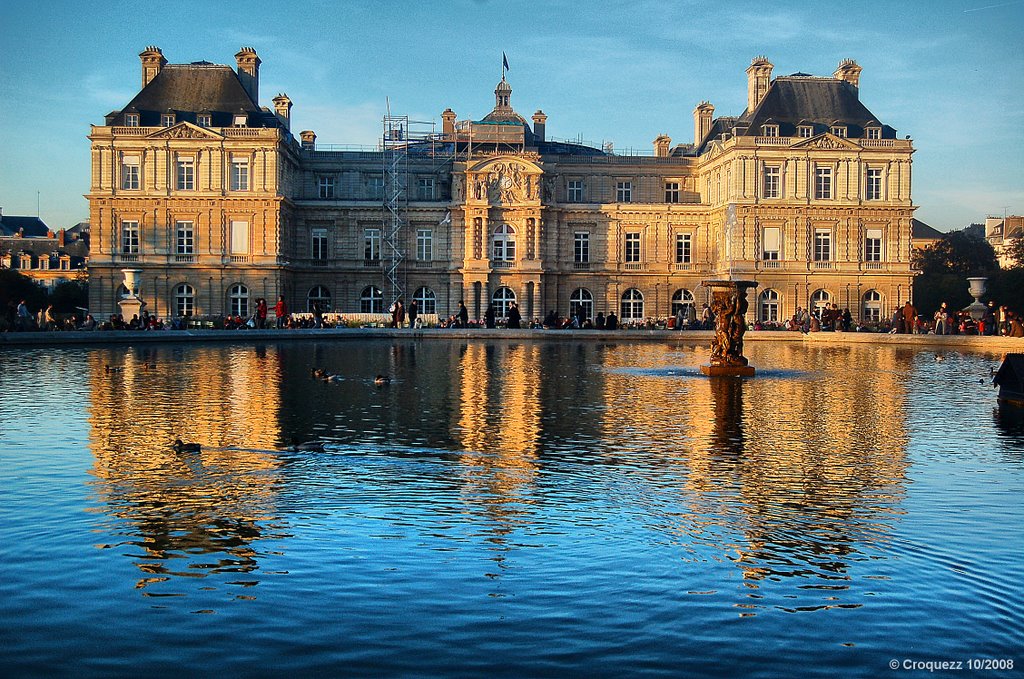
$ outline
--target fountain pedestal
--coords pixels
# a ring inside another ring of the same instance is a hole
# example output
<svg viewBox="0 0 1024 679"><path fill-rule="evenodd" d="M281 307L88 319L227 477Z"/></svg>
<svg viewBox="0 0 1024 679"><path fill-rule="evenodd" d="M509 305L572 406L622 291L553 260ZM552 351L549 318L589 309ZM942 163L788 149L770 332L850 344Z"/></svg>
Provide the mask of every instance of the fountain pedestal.
<svg viewBox="0 0 1024 679"><path fill-rule="evenodd" d="M701 373L710 376L753 376L756 372L743 355L743 337L746 328L744 316L748 308L746 296L748 288L756 288L758 282L746 280L708 280L701 283L711 290L712 297L710 307L715 316L715 337L712 343L710 365L701 365Z"/></svg>

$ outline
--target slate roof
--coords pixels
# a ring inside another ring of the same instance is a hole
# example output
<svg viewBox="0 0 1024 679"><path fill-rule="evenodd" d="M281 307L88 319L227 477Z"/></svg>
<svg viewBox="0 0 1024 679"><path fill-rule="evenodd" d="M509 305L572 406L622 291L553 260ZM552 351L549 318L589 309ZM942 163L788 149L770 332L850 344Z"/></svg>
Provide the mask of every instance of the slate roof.
<svg viewBox="0 0 1024 679"><path fill-rule="evenodd" d="M232 125L234 115L242 111L248 114L248 127L281 127L280 122L272 112L262 108L249 96L234 70L229 66L198 62L193 64L168 64L133 98L126 107L107 116L107 125L116 126L125 125L125 115L130 112L140 114L139 125L145 127L160 127L162 114L172 111L176 113L176 122L187 121L195 124L197 113L211 114L211 127L226 127Z"/></svg>
<svg viewBox="0 0 1024 679"><path fill-rule="evenodd" d="M714 121L710 132L697 149L698 154L705 152L708 143L724 132L729 132L738 136L763 136L763 124L778 124L780 137L796 137L798 124L813 126L812 136L827 132L833 124L846 125L848 138L862 138L867 125L881 127L881 139L896 139L896 129L881 123L859 99L858 88L842 80L795 74L791 76L781 76L773 80L766 94L752 112L747 110L738 118L719 118Z"/></svg>
<svg viewBox="0 0 1024 679"><path fill-rule="evenodd" d="M0 218L0 235L7 236L18 236L19 230L24 229L24 237L46 237L50 230L48 226L37 217L21 216L14 216L2 215Z"/></svg>
<svg viewBox="0 0 1024 679"><path fill-rule="evenodd" d="M946 235L927 224L915 218L912 221L912 239L916 240L920 239L925 240L938 240L946 236Z"/></svg>

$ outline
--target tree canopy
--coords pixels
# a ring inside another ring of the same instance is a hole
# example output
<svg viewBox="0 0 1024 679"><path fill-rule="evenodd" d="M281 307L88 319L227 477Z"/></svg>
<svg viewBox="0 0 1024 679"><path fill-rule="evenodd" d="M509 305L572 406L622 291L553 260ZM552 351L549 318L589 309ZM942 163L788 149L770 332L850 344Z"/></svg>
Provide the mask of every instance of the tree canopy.
<svg viewBox="0 0 1024 679"><path fill-rule="evenodd" d="M914 266L925 274L951 273L966 276L988 275L999 269L994 247L983 238L967 231L952 231L929 247L914 253Z"/></svg>
<svg viewBox="0 0 1024 679"><path fill-rule="evenodd" d="M1024 236L1019 236L1009 240L1004 246L1004 252L1013 262L1009 268L1020 269L1024 268Z"/></svg>

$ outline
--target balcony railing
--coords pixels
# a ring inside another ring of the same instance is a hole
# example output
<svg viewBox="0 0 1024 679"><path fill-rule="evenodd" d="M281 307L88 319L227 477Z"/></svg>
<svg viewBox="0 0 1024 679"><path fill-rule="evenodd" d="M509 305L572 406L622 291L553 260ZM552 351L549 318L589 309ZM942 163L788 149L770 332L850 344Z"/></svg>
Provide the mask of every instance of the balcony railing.
<svg viewBox="0 0 1024 679"><path fill-rule="evenodd" d="M580 271L589 271L591 268L591 262L573 262L573 270Z"/></svg>
<svg viewBox="0 0 1024 679"><path fill-rule="evenodd" d="M777 260L763 260L759 262L760 268L765 269L777 269L781 268L781 261Z"/></svg>
<svg viewBox="0 0 1024 679"><path fill-rule="evenodd" d="M863 263L863 268L867 270L880 270L885 267L885 263L880 261L868 261Z"/></svg>
<svg viewBox="0 0 1024 679"><path fill-rule="evenodd" d="M379 259L363 259L363 268L380 268L381 264Z"/></svg>
<svg viewBox="0 0 1024 679"><path fill-rule="evenodd" d="M692 263L687 262L681 263L674 263L674 270L679 271L690 271L693 267Z"/></svg>
<svg viewBox="0 0 1024 679"><path fill-rule="evenodd" d="M492 260L491 267L497 269L510 269L514 267L514 262L510 260Z"/></svg>
<svg viewBox="0 0 1024 679"><path fill-rule="evenodd" d="M818 270L834 269L833 262L829 261L814 261L812 263L813 269Z"/></svg>
<svg viewBox="0 0 1024 679"><path fill-rule="evenodd" d="M251 258L247 255L230 255L229 261L233 264L237 264L248 263Z"/></svg>
<svg viewBox="0 0 1024 679"><path fill-rule="evenodd" d="M623 264L623 268L626 270L641 270L645 267L643 263L632 262L628 262Z"/></svg>
<svg viewBox="0 0 1024 679"><path fill-rule="evenodd" d="M126 263L135 262L139 261L139 254L132 254L120 253L115 255L115 260Z"/></svg>
<svg viewBox="0 0 1024 679"><path fill-rule="evenodd" d="M175 254L174 257L174 263L195 263L196 259L195 255L191 254Z"/></svg>

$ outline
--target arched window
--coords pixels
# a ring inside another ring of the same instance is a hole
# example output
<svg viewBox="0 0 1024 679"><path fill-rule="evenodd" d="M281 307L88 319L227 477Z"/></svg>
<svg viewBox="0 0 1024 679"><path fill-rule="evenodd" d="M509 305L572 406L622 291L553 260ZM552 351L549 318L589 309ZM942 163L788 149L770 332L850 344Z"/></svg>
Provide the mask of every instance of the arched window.
<svg viewBox="0 0 1024 679"><path fill-rule="evenodd" d="M495 313L497 317L506 317L511 304L517 300L515 294L509 287L501 287L496 290L492 297L492 303L495 308Z"/></svg>
<svg viewBox="0 0 1024 679"><path fill-rule="evenodd" d="M383 313L383 296L381 290L375 286L370 286L362 289L360 300L360 309L361 313Z"/></svg>
<svg viewBox="0 0 1024 679"><path fill-rule="evenodd" d="M311 288L307 296L307 311L313 311L314 303L321 312L331 310L331 294L326 287L317 285Z"/></svg>
<svg viewBox="0 0 1024 679"><path fill-rule="evenodd" d="M882 317L882 296L877 290L870 290L863 296L861 317L863 322L871 322L876 323L881 321Z"/></svg>
<svg viewBox="0 0 1024 679"><path fill-rule="evenodd" d="M592 293L588 290L584 288L579 288L573 292L570 298L570 311L574 313L576 309L582 307L585 318L594 318L594 305Z"/></svg>
<svg viewBox="0 0 1024 679"><path fill-rule="evenodd" d="M415 292L413 299L417 302L419 314L436 314L436 295L429 287L420 287Z"/></svg>
<svg viewBox="0 0 1024 679"><path fill-rule="evenodd" d="M671 315L675 316L681 308L687 305L692 306L694 305L694 298L692 292L686 289L679 289L674 292L671 302Z"/></svg>
<svg viewBox="0 0 1024 679"><path fill-rule="evenodd" d="M515 231L511 226L502 224L496 227L493 233L493 260L499 262L512 262L515 258Z"/></svg>
<svg viewBox="0 0 1024 679"><path fill-rule="evenodd" d="M758 316L759 320L764 321L779 322L779 312L780 298L778 292L772 289L766 289L759 295Z"/></svg>
<svg viewBox="0 0 1024 679"><path fill-rule="evenodd" d="M192 286L183 283L177 286L174 293L175 306L175 310L178 316L191 316L195 310L195 305L194 301L195 295L195 291Z"/></svg>
<svg viewBox="0 0 1024 679"><path fill-rule="evenodd" d="M230 315L245 318L249 316L249 291L246 286L239 284L235 284L229 290L229 311Z"/></svg>
<svg viewBox="0 0 1024 679"><path fill-rule="evenodd" d="M820 318L822 309L831 304L831 296L829 292L825 290L820 289L812 293L810 300L811 311Z"/></svg>
<svg viewBox="0 0 1024 679"><path fill-rule="evenodd" d="M643 296L641 292L635 288L631 288L622 295L620 320L624 321L633 320L641 320L644 316L644 307Z"/></svg>

